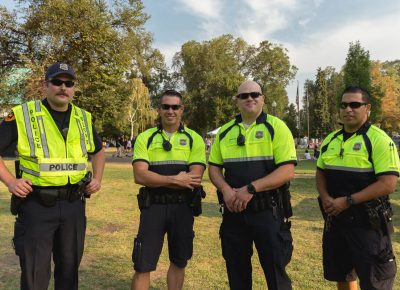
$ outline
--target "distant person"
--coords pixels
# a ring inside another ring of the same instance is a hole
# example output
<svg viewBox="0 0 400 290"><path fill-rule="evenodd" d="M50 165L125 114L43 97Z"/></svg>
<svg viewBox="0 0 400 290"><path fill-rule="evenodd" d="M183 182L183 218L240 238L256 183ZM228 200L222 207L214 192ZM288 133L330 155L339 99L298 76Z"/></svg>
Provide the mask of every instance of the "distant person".
<svg viewBox="0 0 400 290"><path fill-rule="evenodd" d="M245 290L252 289L252 265L253 243L257 249L260 262L263 269L269 290L287 290L292 289L291 281L286 271L286 267L290 261L293 250L289 219L291 212L288 183L294 176L294 167L297 162L295 145L291 132L284 122L276 117L263 112L265 98L259 85L253 81L245 81L239 86L235 101L240 113L233 120L222 126L217 135L211 148L209 159L209 173L211 181L217 188L218 197L222 210L222 221L220 233L222 251L226 264L230 289L235 290Z"/></svg>
<svg viewBox="0 0 400 290"><path fill-rule="evenodd" d="M163 247L165 232L168 237L168 247L170 263L167 275L167 283L168 289L182 289L184 281L185 270L188 260L192 257L194 232L193 227L195 212L192 201L195 194L201 193L201 182L205 167L205 147L203 139L194 131L183 126L181 119L184 109L182 102L182 95L174 90L166 90L160 100L158 111L160 122L158 126L145 131L138 136L135 142L133 160L134 179L136 183L145 186L140 189L138 197L139 207L141 211L139 228L137 236L134 241L134 247L132 257L135 272L132 283L132 290L150 289L150 272L155 270ZM201 198L195 204L200 206Z"/></svg>
<svg viewBox="0 0 400 290"><path fill-rule="evenodd" d="M305 150L304 156L306 160L311 160L311 156L308 150Z"/></svg>
<svg viewBox="0 0 400 290"><path fill-rule="evenodd" d="M124 145L124 141L123 137L118 137L117 142L116 140L117 152L117 157L121 158L123 157Z"/></svg>
<svg viewBox="0 0 400 290"><path fill-rule="evenodd" d="M90 195L100 190L105 160L101 141L92 122L92 114L72 104L76 77L71 65L64 63L55 63L47 69L43 83L44 99L24 103L15 107L0 127L0 155L3 156L3 149L10 147L17 148L20 162L16 163L18 175L14 177L9 171L0 157L0 178L12 195L12 213L17 215L15 225L13 242L15 253L19 256L21 272L20 289L48 289L51 272L51 260L54 260L54 289L59 290L63 289L74 290L78 289L78 269L83 255L86 225L85 200L83 191ZM88 175L88 159L91 155L93 174L92 180Z"/></svg>
<svg viewBox="0 0 400 290"><path fill-rule="evenodd" d="M130 153L131 155L132 143L131 139L129 139L127 140L126 149L126 156L129 156Z"/></svg>
<svg viewBox="0 0 400 290"><path fill-rule="evenodd" d="M211 147L212 141L211 143L211 138L208 138L207 136L206 141L206 149L208 153Z"/></svg>
<svg viewBox="0 0 400 290"><path fill-rule="evenodd" d="M395 191L399 173L399 158L395 146L389 136L382 130L368 122L368 117L371 110L370 95L365 89L357 86L349 86L342 92L339 115L343 125L342 129L333 132L326 137L321 147L321 153L317 161L316 184L325 221L323 236L323 266L325 279L337 282L337 290L357 289L357 276L359 280L361 289L369 290L373 289L386 290L392 290L397 269L396 262L392 247L390 236L393 231L392 218L393 214L388 195Z"/></svg>
<svg viewBox="0 0 400 290"><path fill-rule="evenodd" d="M320 154L320 152L318 148L318 144L317 143L314 145L313 154L314 159L318 159L318 158Z"/></svg>

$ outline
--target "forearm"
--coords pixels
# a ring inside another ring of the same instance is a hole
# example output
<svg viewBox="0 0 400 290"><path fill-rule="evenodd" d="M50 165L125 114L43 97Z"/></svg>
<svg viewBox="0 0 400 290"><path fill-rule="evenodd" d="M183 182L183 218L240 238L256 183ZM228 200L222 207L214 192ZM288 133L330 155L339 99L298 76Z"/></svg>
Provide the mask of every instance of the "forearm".
<svg viewBox="0 0 400 290"><path fill-rule="evenodd" d="M326 179L323 171L317 169L316 174L316 187L319 194L321 198L328 197L329 195L328 191L327 190Z"/></svg>
<svg viewBox="0 0 400 290"><path fill-rule="evenodd" d="M10 172L7 168L2 158L0 156L0 180L8 187L10 183L16 179Z"/></svg>
<svg viewBox="0 0 400 290"><path fill-rule="evenodd" d="M102 180L104 170L105 162L105 156L104 149L102 149L94 155L92 157L92 161L91 159L93 171L93 178L94 178L100 181Z"/></svg>
<svg viewBox="0 0 400 290"><path fill-rule="evenodd" d="M179 189L181 188L178 184L177 180L174 177L176 176L169 176L161 175L152 171L146 170L147 171L140 170L140 172L138 172L134 171L134 177L135 183L149 187L155 188L160 187L166 187Z"/></svg>
<svg viewBox="0 0 400 290"><path fill-rule="evenodd" d="M352 194L352 198L355 204L357 204L371 200L383 196L387 195L395 191L397 180L397 176L391 175L393 176L382 176L378 178L378 180L360 191Z"/></svg>
<svg viewBox="0 0 400 290"><path fill-rule="evenodd" d="M231 189L230 185L226 182L222 173L222 168L218 168L220 167L210 165L208 171L209 169L209 177L214 186L219 190L219 191L224 192L225 189Z"/></svg>
<svg viewBox="0 0 400 290"><path fill-rule="evenodd" d="M191 174L200 175L202 179L205 169L205 167L201 165L191 165L189 168L189 173Z"/></svg>
<svg viewBox="0 0 400 290"><path fill-rule="evenodd" d="M257 192L272 190L280 187L294 178L294 165L292 164L286 164L277 168L272 172L266 176L264 177L251 182L254 186L255 187Z"/></svg>

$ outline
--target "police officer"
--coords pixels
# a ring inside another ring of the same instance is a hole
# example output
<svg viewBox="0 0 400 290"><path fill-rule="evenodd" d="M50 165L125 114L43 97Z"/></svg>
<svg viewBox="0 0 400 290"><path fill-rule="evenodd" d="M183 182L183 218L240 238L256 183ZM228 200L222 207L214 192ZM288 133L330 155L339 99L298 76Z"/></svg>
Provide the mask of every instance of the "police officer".
<svg viewBox="0 0 400 290"><path fill-rule="evenodd" d="M323 212L326 216L323 238L323 263L325 279L337 282L337 289L357 289L357 276L359 277L361 289L370 289L388 290L392 288L396 271L396 264L390 239L392 213L388 197L395 189L399 172L399 160L396 148L392 140L383 131L367 122L371 107L369 93L363 88L356 86L349 86L343 91L340 106L340 118L343 124L343 128L328 135L322 144L321 153L317 162L316 183L322 205Z"/></svg>
<svg viewBox="0 0 400 290"><path fill-rule="evenodd" d="M148 129L137 137L134 148L133 165L135 183L145 186L139 195L139 200L144 200L143 205L139 204L141 210L139 231L135 240L132 257L135 272L132 283L132 290L148 289L150 285L150 272L155 270L162 249L165 233L168 233L168 244L170 264L167 276L168 289L182 289L184 280L185 266L192 255L194 234L193 229L193 209L187 205L193 189L199 187L205 167L205 145L202 138L194 131L183 126L181 119L184 109L182 102L182 96L179 92L172 90L163 92L158 109L159 123L157 127Z"/></svg>
<svg viewBox="0 0 400 290"><path fill-rule="evenodd" d="M235 119L222 126L218 133L212 146L209 158L209 173L211 181L217 188L220 201L222 205L223 216L220 233L223 256L226 262L230 288L243 290L252 289L252 270L251 259L253 252L253 242L256 247L269 289L291 289L291 282L286 272L285 267L290 261L293 248L290 227L290 222L286 219L291 215L284 212L284 208L290 207L287 188L281 190L283 185L289 182L294 176L294 167L297 162L294 140L289 129L281 120L274 116L265 114L263 108L265 98L262 93L260 86L254 81L246 81L239 86L235 101L240 113ZM286 195L285 201L282 194Z"/></svg>
<svg viewBox="0 0 400 290"><path fill-rule="evenodd" d="M85 200L80 195L78 186L87 173L88 154L92 155L93 177L86 187L87 195L99 191L105 162L101 142L92 124L91 114L71 103L74 92L75 73L71 66L65 63L55 63L47 69L43 86L46 98L41 101L31 101L15 107L0 127L0 156L11 147L17 148L19 159L19 178L14 177L7 169L0 157L0 178L13 196L13 200L20 204L16 220L13 240L16 253L19 257L21 270L21 289L41 290L48 289L51 270L51 257L53 253L55 289L78 289L78 269L83 253L86 223L85 216Z"/></svg>

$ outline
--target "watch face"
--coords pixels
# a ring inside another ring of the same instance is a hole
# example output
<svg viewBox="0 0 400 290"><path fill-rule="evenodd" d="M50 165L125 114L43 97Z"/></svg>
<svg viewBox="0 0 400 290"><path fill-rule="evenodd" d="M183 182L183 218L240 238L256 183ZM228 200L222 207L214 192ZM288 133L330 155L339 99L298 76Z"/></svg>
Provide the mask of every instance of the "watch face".
<svg viewBox="0 0 400 290"><path fill-rule="evenodd" d="M247 191L252 194L254 194L256 191L255 186L254 188L253 183L252 185L251 183L247 185Z"/></svg>

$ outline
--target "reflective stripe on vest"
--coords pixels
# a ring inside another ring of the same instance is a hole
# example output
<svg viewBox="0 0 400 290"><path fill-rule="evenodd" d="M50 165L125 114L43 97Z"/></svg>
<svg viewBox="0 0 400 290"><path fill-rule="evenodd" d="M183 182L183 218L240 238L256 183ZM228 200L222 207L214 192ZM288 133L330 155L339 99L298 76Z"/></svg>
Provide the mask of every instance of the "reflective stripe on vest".
<svg viewBox="0 0 400 290"><path fill-rule="evenodd" d="M85 175L87 166L87 153L95 151L90 114L83 110L71 104L72 106L68 133L65 141L63 137L47 109L40 101L32 101L13 108L16 117L18 132L18 150L20 158L20 168L23 173L23 177L30 179L34 185L47 186L55 186L64 185L69 182L73 184L77 183ZM80 145L76 146L79 141Z"/></svg>

